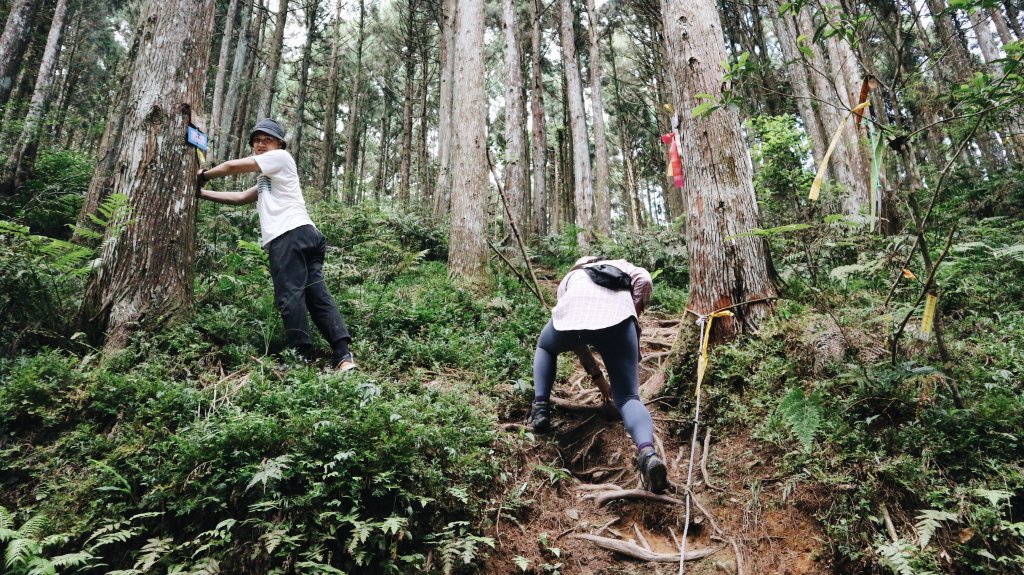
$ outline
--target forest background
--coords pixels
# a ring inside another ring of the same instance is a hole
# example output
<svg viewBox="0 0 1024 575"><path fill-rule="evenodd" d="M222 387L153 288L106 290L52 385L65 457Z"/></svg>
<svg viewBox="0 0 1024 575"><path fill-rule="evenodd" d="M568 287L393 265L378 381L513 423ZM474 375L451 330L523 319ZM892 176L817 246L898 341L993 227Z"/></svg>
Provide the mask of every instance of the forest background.
<svg viewBox="0 0 1024 575"><path fill-rule="evenodd" d="M645 335L645 390L668 448L683 458L670 477L682 486L689 442L715 429L715 449L704 460L725 491L698 486L731 535L733 559L697 564L698 572L1019 573L1024 567L1023 261L1022 6L1013 0L898 0L769 2L537 0L0 0L0 162L0 573L674 573L564 536L595 531L575 489L602 476L577 457L593 448L618 468L629 468L617 422L564 409L561 425L575 433L596 417L604 435L581 448L567 431L551 441L520 427L531 396L531 353L559 277L580 254L623 257L652 271L656 287L649 320L672 328L668 337ZM249 126L266 115L285 122L313 219L328 238L327 280L353 330L360 372L346 378L305 364L285 349L253 209L198 204L194 183L197 168L245 154ZM686 519L655 507L641 514L674 537ZM189 123L209 134L210 148L201 157L184 139ZM705 366L699 434L692 426L697 365ZM558 388L581 385L573 363L562 361Z"/></svg>

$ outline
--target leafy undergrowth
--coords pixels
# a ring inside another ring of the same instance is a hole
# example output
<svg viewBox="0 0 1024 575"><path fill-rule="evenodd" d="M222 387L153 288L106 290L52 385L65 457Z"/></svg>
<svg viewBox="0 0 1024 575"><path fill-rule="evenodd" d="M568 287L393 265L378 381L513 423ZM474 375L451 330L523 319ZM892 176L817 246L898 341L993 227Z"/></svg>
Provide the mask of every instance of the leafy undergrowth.
<svg viewBox="0 0 1024 575"><path fill-rule="evenodd" d="M252 241L253 211L205 207L200 222L196 313L103 358L74 332L73 321L89 255L6 224L0 258L6 324L0 368L0 544L6 551L4 573L674 573L677 565L651 566L604 551L573 535L599 531L634 540L638 529L656 551L673 552L684 520L681 508L633 502L596 507L579 487L586 483L636 486L632 448L619 422L601 415L560 412L555 436L535 437L520 428L528 401L533 344L548 314L516 277L495 258L491 284L467 289L447 279L447 231L420 218L367 206L344 210L318 203L313 217L328 238L327 282L352 330L359 372L342 377L285 352L263 252ZM904 282L884 305L903 240L839 231L840 224L771 236L777 266L787 283L775 317L759 332L713 350L700 419L712 432L707 484L694 489L712 515L691 530L690 547L722 546L716 554L686 570L693 574L735 569L737 547L749 572L1018 573L1024 560L1021 374L1024 370L1021 224L999 217L964 227L937 276L949 364L939 360L934 339L918 337L914 318L893 361L887 339L915 299L918 284ZM649 397L674 484L684 485L690 445L696 339L685 311L688 271L678 229L617 237L601 251L630 259L656 272L655 301L645 329L643 378L664 377ZM547 291L577 256L569 233L541 241L534 254ZM556 393L582 393L586 388L572 362L562 361ZM712 537L711 518L736 548ZM677 353L664 341L679 332Z"/></svg>

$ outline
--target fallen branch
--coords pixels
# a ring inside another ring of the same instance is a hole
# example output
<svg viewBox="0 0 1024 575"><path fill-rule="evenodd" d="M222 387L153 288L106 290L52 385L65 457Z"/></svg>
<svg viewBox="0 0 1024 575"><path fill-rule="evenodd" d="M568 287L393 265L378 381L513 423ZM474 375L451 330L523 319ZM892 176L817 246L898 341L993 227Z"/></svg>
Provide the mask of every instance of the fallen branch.
<svg viewBox="0 0 1024 575"><path fill-rule="evenodd" d="M600 547L625 555L632 558L650 562L675 563L680 561L680 553L667 554L650 551L632 543L589 534L575 534L575 538L591 541ZM708 548L687 552L684 561L693 561L705 558L715 553L722 548Z"/></svg>

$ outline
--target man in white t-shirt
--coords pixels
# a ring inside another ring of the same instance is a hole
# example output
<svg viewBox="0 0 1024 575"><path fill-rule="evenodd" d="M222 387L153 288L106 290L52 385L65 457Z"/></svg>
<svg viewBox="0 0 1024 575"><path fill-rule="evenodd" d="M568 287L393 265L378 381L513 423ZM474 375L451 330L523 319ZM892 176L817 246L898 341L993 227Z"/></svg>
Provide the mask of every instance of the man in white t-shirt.
<svg viewBox="0 0 1024 575"><path fill-rule="evenodd" d="M265 119L258 121L250 134L249 141L253 152L251 156L227 161L212 168L200 170L197 174L199 197L222 204L238 205L257 203L261 233L261 246L268 252L276 305L282 316L288 344L310 359L313 347L308 315L312 316L314 323L333 349L332 367L341 371L348 371L356 367L349 349L351 337L334 300L325 286L322 270L326 247L325 238L314 225L307 212L294 159L286 149L285 130L276 120ZM224 192L203 189L203 185L211 179L248 172L257 172L256 185L244 191Z"/></svg>

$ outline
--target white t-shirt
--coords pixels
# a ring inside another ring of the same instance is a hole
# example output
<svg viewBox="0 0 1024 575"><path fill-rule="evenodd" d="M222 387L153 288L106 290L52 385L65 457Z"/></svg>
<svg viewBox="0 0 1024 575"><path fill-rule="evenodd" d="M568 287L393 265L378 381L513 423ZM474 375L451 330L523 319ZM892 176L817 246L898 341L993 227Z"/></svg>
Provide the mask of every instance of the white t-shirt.
<svg viewBox="0 0 1024 575"><path fill-rule="evenodd" d="M302 193L294 159L286 150L279 149L252 156L262 172L257 178L258 199L257 203L261 232L261 246L265 246L281 234L301 226L313 223L308 214Z"/></svg>

